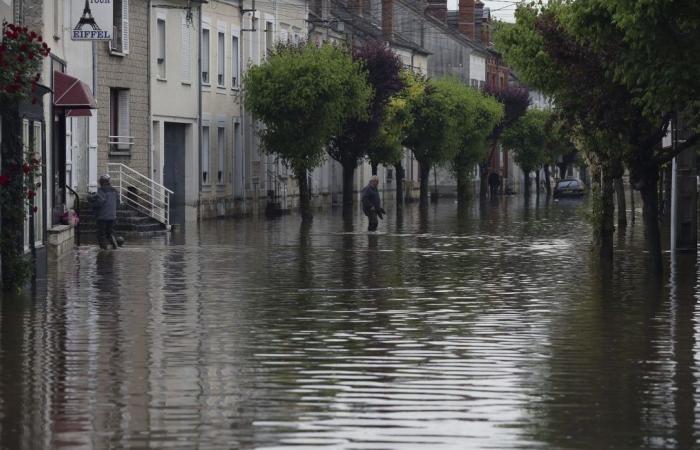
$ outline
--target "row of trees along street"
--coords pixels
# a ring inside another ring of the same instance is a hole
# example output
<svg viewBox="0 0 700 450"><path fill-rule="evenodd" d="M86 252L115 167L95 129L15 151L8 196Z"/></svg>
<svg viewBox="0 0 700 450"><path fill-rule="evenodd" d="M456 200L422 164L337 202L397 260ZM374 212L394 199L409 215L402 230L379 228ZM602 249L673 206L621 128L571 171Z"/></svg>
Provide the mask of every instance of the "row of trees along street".
<svg viewBox="0 0 700 450"><path fill-rule="evenodd" d="M264 64L250 68L245 77L245 106L265 125L260 133L264 150L281 158L292 170L299 185L301 214L304 221L312 220L307 173L321 163L326 153L343 166L343 205L345 213L352 209L354 172L363 159L369 160L375 174L378 164L393 166L396 170L398 205L402 204L404 169L401 162L404 147L412 151L420 167L420 202L427 205L430 173L436 166L449 167L457 180L459 202L464 203L469 195L470 176L476 166L488 171L489 152L502 140L514 149L516 160L529 172L558 159L543 149L546 143L553 152L566 147L551 140L561 134L545 133L545 126L551 122L551 114L543 111L528 111L529 97L526 89L514 87L484 92L472 88L453 78L427 79L412 72L403 70L399 59L384 42L368 41L351 50L337 45L286 44L277 46Z"/></svg>
<svg viewBox="0 0 700 450"><path fill-rule="evenodd" d="M661 238L659 222L658 184L662 168L683 151L692 151L698 140L700 79L697 75L700 44L697 34L700 18L700 3L694 0L680 0L672 3L661 0L636 1L622 0L550 0L545 6L540 2L517 6L515 24L500 24L495 36L496 47L523 82L551 97L555 106L556 120L570 130L573 141L588 162L595 185L595 203L592 215L601 257L609 261L613 258L614 208L615 185L619 195L625 170L629 172L632 187L641 193L646 239L652 269L659 275L662 271ZM684 140L670 148L663 148L661 142L672 124L685 123ZM624 227L626 222L622 213L617 227Z"/></svg>

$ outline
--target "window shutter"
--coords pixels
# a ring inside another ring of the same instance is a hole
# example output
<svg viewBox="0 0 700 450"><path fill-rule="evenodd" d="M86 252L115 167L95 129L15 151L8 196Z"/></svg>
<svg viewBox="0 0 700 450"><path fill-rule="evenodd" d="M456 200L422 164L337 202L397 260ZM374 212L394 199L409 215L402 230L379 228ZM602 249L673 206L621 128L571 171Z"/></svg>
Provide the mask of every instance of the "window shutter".
<svg viewBox="0 0 700 450"><path fill-rule="evenodd" d="M182 81L191 81L191 28L187 22L186 16L183 13L182 20L181 45L181 73Z"/></svg>
<svg viewBox="0 0 700 450"><path fill-rule="evenodd" d="M118 139L119 143L117 147L120 150L130 150L130 128L129 105L129 90L123 89L118 91L118 127L119 137Z"/></svg>
<svg viewBox="0 0 700 450"><path fill-rule="evenodd" d="M122 35L122 53L127 54L129 53L129 0L122 0L122 25L121 29Z"/></svg>
<svg viewBox="0 0 700 450"><path fill-rule="evenodd" d="M284 29L283 28L280 32L280 41L283 43L287 43L288 41L288 30Z"/></svg>

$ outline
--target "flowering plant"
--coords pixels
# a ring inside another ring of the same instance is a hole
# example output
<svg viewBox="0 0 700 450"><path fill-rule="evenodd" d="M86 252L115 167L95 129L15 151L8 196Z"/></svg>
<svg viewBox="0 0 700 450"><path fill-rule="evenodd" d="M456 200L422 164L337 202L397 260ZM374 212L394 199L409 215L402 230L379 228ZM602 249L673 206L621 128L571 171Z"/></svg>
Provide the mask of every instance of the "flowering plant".
<svg viewBox="0 0 700 450"><path fill-rule="evenodd" d="M38 90L43 60L50 53L50 49L40 36L27 28L3 22L0 40L0 116L3 129L3 139L0 146L1 165L0 170L0 252L2 268L2 289L9 290L21 288L32 274L33 264L25 255L23 235L27 218L32 224L34 213L38 210L34 207L36 194L41 187L41 176L42 164L31 143L23 142L20 132L22 121L19 112L19 106L24 102L36 103L39 97ZM30 237L34 230L30 227ZM34 242L30 239L30 246Z"/></svg>
<svg viewBox="0 0 700 450"><path fill-rule="evenodd" d="M2 41L0 41L0 94L19 97L28 97L37 90L43 58L49 55L50 49L40 36L33 31L29 31L26 27L21 27L4 22L2 26Z"/></svg>

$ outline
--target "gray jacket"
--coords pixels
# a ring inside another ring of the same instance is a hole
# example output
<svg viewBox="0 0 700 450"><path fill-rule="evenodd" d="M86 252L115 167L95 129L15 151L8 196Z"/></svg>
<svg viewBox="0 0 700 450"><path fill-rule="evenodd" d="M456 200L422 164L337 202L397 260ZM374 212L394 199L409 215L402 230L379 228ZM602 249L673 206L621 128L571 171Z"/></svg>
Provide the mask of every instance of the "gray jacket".
<svg viewBox="0 0 700 450"><path fill-rule="evenodd" d="M116 220L116 211L119 204L119 193L111 186L103 186L98 189L96 196L94 198L94 204L96 211L96 220Z"/></svg>

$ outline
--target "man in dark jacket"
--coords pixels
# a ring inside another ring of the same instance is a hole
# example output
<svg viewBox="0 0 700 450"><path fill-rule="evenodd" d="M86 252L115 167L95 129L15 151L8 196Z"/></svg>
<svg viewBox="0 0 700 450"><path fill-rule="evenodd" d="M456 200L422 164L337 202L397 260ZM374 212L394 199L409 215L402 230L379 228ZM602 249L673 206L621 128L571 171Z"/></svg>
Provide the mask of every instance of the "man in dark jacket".
<svg viewBox="0 0 700 450"><path fill-rule="evenodd" d="M378 190L379 179L375 176L373 176L366 187L361 192L361 202L363 211L369 220L368 231L376 231L378 224L378 218L383 219L383 215L385 212L381 207L380 202L380 198Z"/></svg>
<svg viewBox="0 0 700 450"><path fill-rule="evenodd" d="M114 250L118 248L117 242L113 232L113 228L116 218L116 213L119 202L119 193L110 185L110 177L107 173L100 177L99 182L100 186L96 194L90 199L95 209L97 226L97 237L99 245L103 249L107 249L107 243L110 242Z"/></svg>

